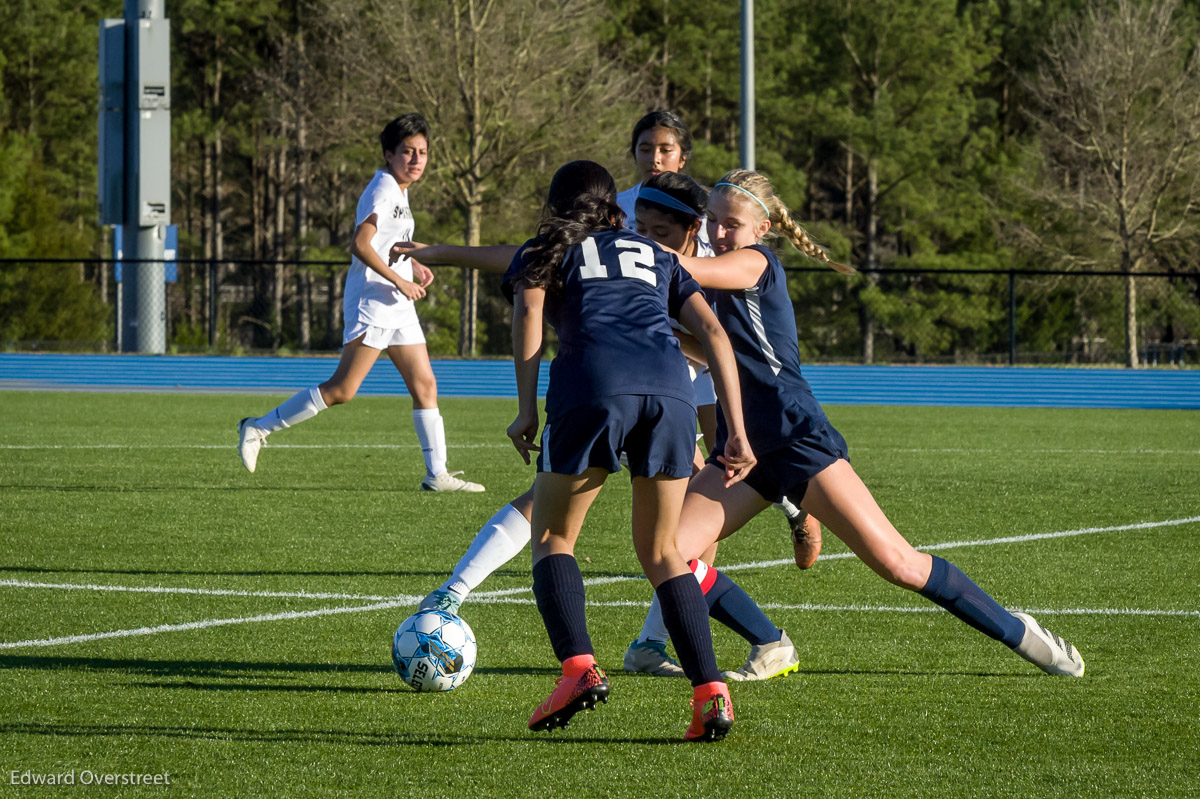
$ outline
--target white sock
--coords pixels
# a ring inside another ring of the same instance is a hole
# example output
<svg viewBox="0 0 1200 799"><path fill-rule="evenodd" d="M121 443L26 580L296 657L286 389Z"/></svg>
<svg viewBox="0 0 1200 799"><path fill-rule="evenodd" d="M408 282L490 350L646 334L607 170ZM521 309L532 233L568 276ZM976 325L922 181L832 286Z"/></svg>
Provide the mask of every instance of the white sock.
<svg viewBox="0 0 1200 799"><path fill-rule="evenodd" d="M273 432L296 425L313 417L327 408L317 386L300 391L263 417L259 418L253 422L254 426L267 432Z"/></svg>
<svg viewBox="0 0 1200 799"><path fill-rule="evenodd" d="M638 637L637 642L653 641L663 643L669 639L669 633L665 625L659 600L656 592L655 592L641 632Z"/></svg>
<svg viewBox="0 0 1200 799"><path fill-rule="evenodd" d="M427 476L434 477L446 471L446 463L447 457L443 421L437 408L430 409L414 409L412 413L413 423L422 449L427 471Z"/></svg>
<svg viewBox="0 0 1200 799"><path fill-rule="evenodd" d="M774 503L774 506L778 508L790 519L794 519L806 513L802 509L794 504L785 496L779 503Z"/></svg>
<svg viewBox="0 0 1200 799"><path fill-rule="evenodd" d="M655 592L641 632L638 637L637 642L653 641L664 643L669 640L669 633L664 622L660 603L656 592ZM696 564L697 568L692 570L698 582L703 583L709 565L697 559Z"/></svg>
<svg viewBox="0 0 1200 799"><path fill-rule="evenodd" d="M494 515L478 532L464 555L457 564L450 578L441 586L441 590L452 591L463 598L490 575L517 555L531 541L531 523L509 503Z"/></svg>

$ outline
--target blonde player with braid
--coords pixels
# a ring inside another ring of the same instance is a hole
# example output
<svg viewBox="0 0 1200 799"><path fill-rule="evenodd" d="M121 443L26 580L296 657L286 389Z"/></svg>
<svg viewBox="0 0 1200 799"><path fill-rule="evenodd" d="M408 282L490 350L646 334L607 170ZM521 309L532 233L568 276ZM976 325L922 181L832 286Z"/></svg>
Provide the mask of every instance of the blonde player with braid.
<svg viewBox="0 0 1200 799"><path fill-rule="evenodd" d="M738 169L725 175L715 186L708 205L708 232L717 257L679 259L703 288L733 346L738 369L747 436L759 462L743 481L727 487L717 457L722 453L727 432L719 425L716 444L707 465L690 481L676 543L684 559L698 558L708 547L743 527L750 519L786 494L819 519L877 574L889 582L922 595L986 635L1000 641L1049 674L1083 676L1084 662L1076 649L1023 613L1010 613L947 560L915 550L886 517L849 462L846 442L827 418L801 374L794 313L780 260L761 240L781 234L806 255L843 273L855 270L831 261L796 222L762 174ZM778 641L754 646L746 665L725 679L764 679L790 669L791 643L785 635Z"/></svg>

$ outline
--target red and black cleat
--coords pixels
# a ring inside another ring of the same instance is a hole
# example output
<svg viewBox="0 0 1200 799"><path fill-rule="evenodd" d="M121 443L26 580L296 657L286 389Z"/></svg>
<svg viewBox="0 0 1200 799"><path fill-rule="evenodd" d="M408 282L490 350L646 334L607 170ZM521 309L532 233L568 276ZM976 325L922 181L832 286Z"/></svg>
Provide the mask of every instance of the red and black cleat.
<svg viewBox="0 0 1200 799"><path fill-rule="evenodd" d="M595 707L598 703L607 701L610 689L609 682L605 673L594 661L582 674L560 677L556 682L556 688L551 694L535 711L528 723L529 729L536 731L551 730L557 727L565 728L573 716L580 711Z"/></svg>

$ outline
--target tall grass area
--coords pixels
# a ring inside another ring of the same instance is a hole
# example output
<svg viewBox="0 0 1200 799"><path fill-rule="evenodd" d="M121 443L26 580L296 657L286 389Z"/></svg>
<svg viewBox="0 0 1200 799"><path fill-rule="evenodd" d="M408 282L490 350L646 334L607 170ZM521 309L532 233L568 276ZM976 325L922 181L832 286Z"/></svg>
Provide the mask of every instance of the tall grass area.
<svg viewBox="0 0 1200 799"><path fill-rule="evenodd" d="M1008 607L1026 610L1081 649L1088 669L1083 679L1051 678L920 598L879 580L828 533L822 559L807 573L793 568L784 518L770 510L720 546L717 565L766 564L729 571L798 644L801 672L770 682L732 686L738 723L722 744L682 744L691 690L685 681L622 674L621 654L639 630L650 595L629 541L629 482L614 475L590 515L576 552L585 578L623 578L589 586L589 621L598 659L613 679L611 701L553 734L531 734L524 723L552 687L558 669L529 591L530 569L527 551L486 582L461 611L479 637L479 665L462 688L446 694L417 694L402 684L389 664L390 635L420 597L442 581L484 520L531 484L532 476L503 436L516 402L443 399L451 467L488 487L481 495L432 495L416 490L424 470L406 399L363 397L271 438L252 476L241 467L235 448L237 419L273 408L278 397L4 392L0 398L0 779L18 796L22 774L169 773L175 793L202 796L674 797L925 796L1177 796L1195 792L1200 779L1200 413L1155 411L835 407L826 410L850 443L852 462L900 530L917 546L962 542L939 551ZM713 636L722 669L741 666L748 647L719 625ZM103 787L75 785L55 795L95 795ZM365 610L399 596L398 606Z"/></svg>

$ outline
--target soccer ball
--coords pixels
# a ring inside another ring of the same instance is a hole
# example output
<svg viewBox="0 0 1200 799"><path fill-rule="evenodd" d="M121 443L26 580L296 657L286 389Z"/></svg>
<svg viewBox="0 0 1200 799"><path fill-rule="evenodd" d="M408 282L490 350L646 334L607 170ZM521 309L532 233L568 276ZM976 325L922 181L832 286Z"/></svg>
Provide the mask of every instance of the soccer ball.
<svg viewBox="0 0 1200 799"><path fill-rule="evenodd" d="M392 659L397 672L404 681L418 691L449 691L461 685L470 676L476 661L477 647L473 632L467 623L458 616L444 611L431 609L417 612L403 621L399 626L393 638Z"/></svg>

